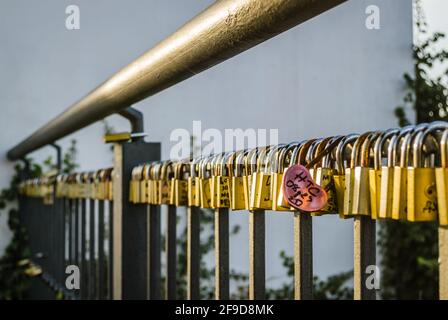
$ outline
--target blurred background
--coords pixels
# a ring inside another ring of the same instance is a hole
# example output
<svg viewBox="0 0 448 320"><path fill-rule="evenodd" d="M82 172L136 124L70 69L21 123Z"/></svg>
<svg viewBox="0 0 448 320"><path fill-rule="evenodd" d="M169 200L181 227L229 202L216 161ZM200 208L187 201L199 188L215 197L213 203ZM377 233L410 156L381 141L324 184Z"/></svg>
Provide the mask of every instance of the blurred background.
<svg viewBox="0 0 448 320"><path fill-rule="evenodd" d="M409 122L422 121L426 111L419 116L414 102L402 100L409 90L404 74L415 75L417 46L437 32L448 31L448 2L441 0L414 1L410 0L351 0L236 57L135 105L144 115L148 141L162 142L162 159L167 159L174 142L170 141L170 133L179 127L192 131L193 120L201 121L202 129L278 129L280 143L309 138L388 128ZM40 1L0 0L0 94L2 98L0 122L0 187L7 188L12 177L14 164L6 160L7 150L53 118L123 67L166 37L213 2L209 0L128 0L44 0ZM314 273L320 279L315 282L323 290L333 280L341 297L347 297L351 279L345 274L353 268L353 238L352 223L332 216L323 216L313 220ZM272 297L288 298L291 281L291 257L293 249L293 221L291 215L268 212L266 224L266 257L267 287L272 289ZM75 161L79 170L94 170L112 165L110 146L103 143L102 137L107 130L128 131L128 122L115 115L63 139L60 143L66 151L76 141ZM230 266L239 274L248 274L247 213L237 212L230 215L231 228L239 228L230 243ZM11 242L13 233L8 225L8 211L15 203L5 202L0 217L0 257ZM74 4L80 7L80 30L66 30L66 7ZM366 8L372 4L379 8L379 28L369 29L365 23L369 18ZM431 255L415 261L414 271L427 266L425 273L433 279ZM55 152L50 148L44 148L30 155L38 163L42 163ZM429 68L429 76L447 73L437 56ZM447 40L438 36L429 48L435 53L447 46ZM422 288L413 288L415 297L428 298ZM384 291L385 297L398 297L398 290ZM388 261L394 258L386 250L378 253ZM241 282L234 280L232 290L236 295ZM445 118L446 114L433 111L432 117ZM212 261L214 255L210 252L203 259Z"/></svg>

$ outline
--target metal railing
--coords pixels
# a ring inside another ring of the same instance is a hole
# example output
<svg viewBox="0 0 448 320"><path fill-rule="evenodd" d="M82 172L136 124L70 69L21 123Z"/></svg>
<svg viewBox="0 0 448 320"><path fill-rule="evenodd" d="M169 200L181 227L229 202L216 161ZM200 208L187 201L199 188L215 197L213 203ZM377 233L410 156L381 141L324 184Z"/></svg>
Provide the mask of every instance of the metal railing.
<svg viewBox="0 0 448 320"><path fill-rule="evenodd" d="M354 234L354 299L376 299L377 287L368 285L369 267L376 265L376 219L418 222L439 221L440 298L445 299L448 281L447 268L446 236L448 223L448 122L437 122L402 128L310 140L286 145L269 146L178 161L159 161L146 154L139 166L125 163L122 170L118 164L114 169L101 170L96 173L84 173L61 175L54 179L33 179L21 184L21 194L40 197L50 204L53 195L68 208L68 217L62 229L68 242L64 255L66 264L80 265L86 291L79 291L79 298L92 297L90 279L104 279L93 292L103 292L104 282L111 283L114 299L158 299L162 298L160 211L165 206L166 229L165 234L165 299L176 299L177 267L180 262L187 266L187 291L189 299L199 299L200 265L200 209L214 209L215 299L229 299L229 211L249 210L249 299L265 299L265 210L291 212L294 217L294 277L295 299L313 299L312 236L312 218L326 214L339 215L342 219L353 218ZM114 262L104 270L104 252L100 249L94 263L99 269L92 269L92 259L95 255L95 233L100 247L104 244L104 221L102 200L113 201L114 211L118 203L123 209L124 215L109 214L108 224L113 232L108 238L108 261ZM187 261L177 261L177 220L179 207L187 207ZM124 159L137 159L133 154L146 144L140 142L115 145ZM43 257L51 251L59 267L61 260L60 251L39 242L34 245L43 247ZM39 223L29 223L24 219L33 237L40 238L33 230L38 226L45 239L52 239ZM43 227L61 236L61 224L57 221L55 229L47 214L43 214L44 222L51 222ZM95 216L94 200L99 200L98 231L90 222ZM89 212L90 236L86 235L86 221ZM118 179L115 170L121 170L127 179ZM156 146L147 145L151 154L157 154ZM52 265L44 265L44 269L55 272ZM25 218L29 215L39 219L40 215L27 212ZM109 275L109 281L101 277L105 272ZM29 205L29 200L21 198L22 203ZM325 199L319 207L321 196Z"/></svg>
<svg viewBox="0 0 448 320"><path fill-rule="evenodd" d="M160 143L145 143L141 138L143 129L141 115L130 107L134 103L188 78L344 2L343 0L223 0L217 2L166 39L132 63L8 152L9 160L23 159L27 154L114 113L119 113L131 121L133 132L120 138L114 145L114 165L112 170L101 170L93 174L77 174L66 177L48 178L41 188L42 179L24 183L19 201L21 222L26 226L30 235L34 262L41 266L48 284L55 289L64 291L69 298L162 299L161 267L161 208L166 207L167 230L165 236L166 259L165 298L175 298L176 286L176 222L177 210L174 203L145 200L130 201L131 183L136 169L143 164L160 163ZM375 222L369 214L361 214L348 210L354 221L354 299L375 299L376 292L366 286L365 267L375 263ZM294 225L295 299L311 299L313 295L312 248L312 216L293 209ZM264 207L249 207L249 299L261 299L265 298L265 211ZM215 298L229 299L229 207L215 207ZM187 278L189 299L199 299L200 256L199 225L200 205L191 205L187 205ZM448 299L448 251L446 247L448 236L445 227L440 227L439 239L440 277L440 298ZM65 290L65 266L69 264L75 264L81 267L82 281L81 290L74 295ZM372 158L368 157L369 165L362 165L356 170L365 175L366 169L378 169L377 164L370 168ZM146 183L148 191L151 178L142 174L139 181ZM360 145L368 136L357 137ZM35 196L48 198L45 204ZM376 160L378 151L373 151L372 156ZM359 167L353 163L348 169ZM339 166L346 162L336 161Z"/></svg>

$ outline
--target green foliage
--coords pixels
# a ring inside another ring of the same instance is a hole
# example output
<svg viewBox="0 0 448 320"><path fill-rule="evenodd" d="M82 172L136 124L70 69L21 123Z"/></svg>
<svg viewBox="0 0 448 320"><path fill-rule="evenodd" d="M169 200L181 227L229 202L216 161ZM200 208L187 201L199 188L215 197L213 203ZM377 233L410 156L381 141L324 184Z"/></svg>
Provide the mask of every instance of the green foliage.
<svg viewBox="0 0 448 320"><path fill-rule="evenodd" d="M412 223L389 221L384 221L380 224L378 245L380 249L382 270L381 295L383 299L438 299L438 262L437 264L438 250L437 242L438 235L436 223Z"/></svg>
<svg viewBox="0 0 448 320"><path fill-rule="evenodd" d="M9 187L0 191L0 215L4 210L8 210L8 226L12 233L12 238L3 255L0 259L0 300L23 299L27 297L27 290L29 287L29 279L24 273L24 267L19 267L19 261L30 258L30 252L28 244L28 236L24 227L20 224L19 217L19 212L16 206L19 195L19 184L24 179L30 179L40 177L44 171L54 170L56 166L50 156L40 165L36 163L30 158L26 159L27 165L17 164L14 168L14 172ZM77 152L76 145L76 141L72 140L70 147L64 155L62 172L67 173L72 173L78 166L75 161Z"/></svg>
<svg viewBox="0 0 448 320"><path fill-rule="evenodd" d="M446 60L448 59L448 51L436 48L439 43L445 36L443 33L437 32L428 36L427 26L421 6L420 1L416 1L415 9L416 31L417 38L413 50L414 67L413 74L407 73L404 74L405 87L405 94L402 105L397 107L395 111L400 126L404 126L411 123L407 117L405 110L411 107L416 113L415 123L431 122L437 120L448 120L448 89L447 82L448 68L439 75L434 75L434 66L439 65L445 67Z"/></svg>
<svg viewBox="0 0 448 320"><path fill-rule="evenodd" d="M437 223L406 223L383 221L379 231L379 246L382 259L382 272L381 295L384 299L438 299L438 279L437 262L438 256ZM444 65L448 56L448 51L436 49L439 41L444 38L444 34L438 33L428 36L427 27L419 1L416 2L416 31L419 38L413 48L414 74L404 74L405 86L405 94L402 105L396 108L395 112L400 126L408 125L412 122L406 117L405 108L410 107L416 112L415 123L431 122L437 120L448 120L448 91L447 80L448 70L444 71L442 75L434 76L433 68L437 64Z"/></svg>

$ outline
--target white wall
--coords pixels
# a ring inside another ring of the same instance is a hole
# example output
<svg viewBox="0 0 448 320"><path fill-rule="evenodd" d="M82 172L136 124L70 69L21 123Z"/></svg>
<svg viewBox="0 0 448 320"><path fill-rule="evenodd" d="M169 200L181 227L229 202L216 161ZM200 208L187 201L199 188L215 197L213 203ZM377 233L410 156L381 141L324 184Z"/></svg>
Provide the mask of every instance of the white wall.
<svg viewBox="0 0 448 320"><path fill-rule="evenodd" d="M411 0L352 0L212 69L138 104L145 115L145 124L151 141L162 141L164 159L169 155L169 133L177 127L191 130L192 120L201 120L203 128L278 128L280 141L287 142L307 138L386 128L397 125L392 112L401 99L404 72L411 69L412 17ZM12 164L5 160L6 151L88 92L111 75L168 35L213 1L190 0L136 0L132 1L102 0L44 0L40 1L2 0L0 4L0 91L1 103L0 128L0 185L5 186L10 179ZM327 216L314 219L314 271L322 277L352 268L352 222ZM278 257L278 250L284 249L291 254L293 246L292 219L289 214L269 213L266 223L267 265L268 285L279 283L285 276ZM65 146L70 138L78 139L80 150L79 160L83 169L96 169L111 164L111 155L101 141L102 124L95 124L63 140ZM231 222L242 224L242 233L231 241L231 267L241 271L248 270L247 215L239 212L231 214ZM81 10L81 31L65 30L65 6L78 3ZM365 8L372 3L381 9L381 30L367 30L365 26ZM0 253L8 241L10 233L0 221ZM127 129L127 122L112 116L111 122L117 130ZM40 159L53 153L49 147L32 155Z"/></svg>

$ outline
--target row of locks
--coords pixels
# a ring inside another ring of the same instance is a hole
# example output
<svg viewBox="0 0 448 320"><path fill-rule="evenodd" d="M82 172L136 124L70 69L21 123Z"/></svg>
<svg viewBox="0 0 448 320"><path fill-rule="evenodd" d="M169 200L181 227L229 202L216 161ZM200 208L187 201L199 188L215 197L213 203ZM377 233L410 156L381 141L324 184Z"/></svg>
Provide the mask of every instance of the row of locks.
<svg viewBox="0 0 448 320"><path fill-rule="evenodd" d="M377 219L389 219L413 221L438 221L442 225L448 225L448 122L435 122L430 124L341 136L330 137L213 155L191 160L179 161L158 161L139 165L132 170L129 197L130 202L137 204L192 206L204 208L230 208L234 210L248 210L303 211L315 216L326 214L338 214L342 218L364 215ZM56 196L72 198L112 199L112 168L91 173L56 176ZM48 180L31 180L22 184L23 193L30 196L43 196L51 190Z"/></svg>
<svg viewBox="0 0 448 320"><path fill-rule="evenodd" d="M64 174L51 177L36 178L22 182L19 186L19 192L24 195L31 197L39 197L44 198L44 203L48 204L52 203L51 199L55 196L59 198L80 199L113 200L113 185L112 180L113 168L99 170L95 172L91 172L68 174ZM56 189L53 188L56 184Z"/></svg>
<svg viewBox="0 0 448 320"><path fill-rule="evenodd" d="M203 208L229 208L239 210L309 211L311 215L336 214L343 218L359 215L366 215L376 219L389 219L413 221L438 221L443 225L448 225L447 197L448 177L448 122L433 123L387 130L309 140L285 145L271 146L214 155L192 160L151 162L133 168L130 189L130 201L134 203L161 204L180 206L197 206ZM309 210L308 202L319 202L323 205L316 206L317 210Z"/></svg>

